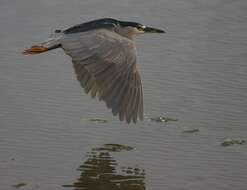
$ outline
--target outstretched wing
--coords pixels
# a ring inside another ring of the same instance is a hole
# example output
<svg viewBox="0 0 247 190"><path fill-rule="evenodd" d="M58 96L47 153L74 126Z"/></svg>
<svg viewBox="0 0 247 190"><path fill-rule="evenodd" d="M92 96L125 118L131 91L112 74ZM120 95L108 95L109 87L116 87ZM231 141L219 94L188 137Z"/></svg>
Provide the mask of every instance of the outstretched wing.
<svg viewBox="0 0 247 190"><path fill-rule="evenodd" d="M115 115L119 115L119 119L123 122L124 118L128 123L132 121L136 123L137 118L143 120L143 94L140 74L137 68L136 59L137 59L135 46L132 41L108 30L101 29L93 31L80 33L74 33L65 35L61 42L62 47L69 56L71 56L77 78L81 85L85 90L86 93L90 93L93 98L98 95L99 99L105 101L108 108L112 109L112 113Z"/></svg>

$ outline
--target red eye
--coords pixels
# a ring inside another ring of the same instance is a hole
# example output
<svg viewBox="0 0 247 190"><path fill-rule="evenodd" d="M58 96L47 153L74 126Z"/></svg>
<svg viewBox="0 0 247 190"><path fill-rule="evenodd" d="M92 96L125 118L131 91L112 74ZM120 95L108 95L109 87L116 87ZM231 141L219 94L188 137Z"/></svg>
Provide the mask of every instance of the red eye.
<svg viewBox="0 0 247 190"><path fill-rule="evenodd" d="M143 31L143 27L141 26L137 26L137 29L141 31Z"/></svg>

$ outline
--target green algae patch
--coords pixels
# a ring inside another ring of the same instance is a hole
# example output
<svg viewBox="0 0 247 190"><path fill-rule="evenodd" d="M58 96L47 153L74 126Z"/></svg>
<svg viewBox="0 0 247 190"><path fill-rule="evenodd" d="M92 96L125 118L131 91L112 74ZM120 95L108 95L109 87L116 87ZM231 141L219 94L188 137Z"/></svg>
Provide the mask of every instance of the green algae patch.
<svg viewBox="0 0 247 190"><path fill-rule="evenodd" d="M116 152L125 151L129 151L133 149L133 147L125 145L117 144L104 144L103 146L99 148L95 148L94 150L101 151L107 151Z"/></svg>
<svg viewBox="0 0 247 190"><path fill-rule="evenodd" d="M154 122L161 123L174 122L179 120L175 118L166 117L164 116L161 116L157 117L153 117L149 119Z"/></svg>
<svg viewBox="0 0 247 190"><path fill-rule="evenodd" d="M23 187L27 185L27 183L22 182L14 185L12 186L18 189Z"/></svg>
<svg viewBox="0 0 247 190"><path fill-rule="evenodd" d="M242 145L246 143L246 140L240 139L225 138L223 142L222 141L221 146L226 147L227 146L238 145Z"/></svg>
<svg viewBox="0 0 247 190"><path fill-rule="evenodd" d="M184 130L183 133L195 133L199 132L199 129L187 129L189 130Z"/></svg>
<svg viewBox="0 0 247 190"><path fill-rule="evenodd" d="M98 118L92 118L94 119L89 119L89 121L97 123L107 123L108 121L109 120Z"/></svg>

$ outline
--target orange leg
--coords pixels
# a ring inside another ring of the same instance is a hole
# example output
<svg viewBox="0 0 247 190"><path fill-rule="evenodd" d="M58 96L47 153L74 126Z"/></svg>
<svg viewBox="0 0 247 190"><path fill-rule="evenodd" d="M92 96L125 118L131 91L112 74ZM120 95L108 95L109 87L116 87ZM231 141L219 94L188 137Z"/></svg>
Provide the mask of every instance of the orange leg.
<svg viewBox="0 0 247 190"><path fill-rule="evenodd" d="M43 46L36 45L34 46L30 47L32 48L26 49L21 53L25 55L32 54L37 54L45 52L49 50L49 49Z"/></svg>

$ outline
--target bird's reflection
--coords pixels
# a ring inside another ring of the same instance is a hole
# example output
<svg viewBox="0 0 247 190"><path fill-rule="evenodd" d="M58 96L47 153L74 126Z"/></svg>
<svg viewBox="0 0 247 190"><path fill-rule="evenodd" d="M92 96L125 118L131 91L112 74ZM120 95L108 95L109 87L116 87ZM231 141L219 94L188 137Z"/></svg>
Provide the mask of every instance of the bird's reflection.
<svg viewBox="0 0 247 190"><path fill-rule="evenodd" d="M128 151L133 149L132 147L116 144L106 144L99 148L94 148L91 152L87 154L88 159L81 165L78 169L81 173L80 177L71 185L64 185L64 187L72 187L76 190L135 190L145 190L145 185L144 181L145 177L145 170L137 167L119 166L116 160L111 156L112 152Z"/></svg>

